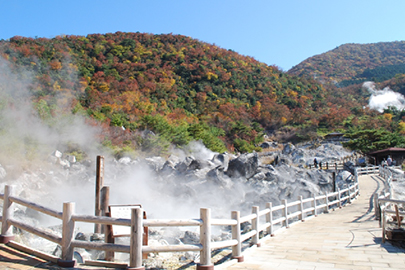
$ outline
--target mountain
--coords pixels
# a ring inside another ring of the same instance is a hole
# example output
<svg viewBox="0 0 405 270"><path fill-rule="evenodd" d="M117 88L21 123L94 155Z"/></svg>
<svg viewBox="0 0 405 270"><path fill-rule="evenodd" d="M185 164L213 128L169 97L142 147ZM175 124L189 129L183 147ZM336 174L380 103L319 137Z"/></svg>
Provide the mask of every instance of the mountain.
<svg viewBox="0 0 405 270"><path fill-rule="evenodd" d="M103 145L112 149L117 156L137 149L149 155L158 155L166 153L170 145L182 146L194 140L201 140L205 146L216 152L230 151L246 152L259 151L265 133L280 141L295 141L310 140L331 131L341 131L355 134L360 130L371 130L381 128L394 132L405 132L405 123L400 122L403 116L397 111L391 111L384 114L365 108L369 94L359 86L351 85L345 88L336 89L337 83L374 76L383 77L390 72L396 74L396 68L402 69L402 42L361 45L352 44L344 45L328 53L310 58L286 73L273 66L269 66L254 59L223 48L181 35L116 32L105 34L93 34L85 36L59 36L51 39L14 37L9 40L0 40L0 124L5 133L4 112L15 112L31 103L35 114L50 127L66 133L65 128L60 126L60 115L84 117L88 123L102 127L103 131L97 138ZM23 145L32 142L37 150L34 140L27 134L22 140ZM68 142L70 152L81 152L72 143ZM401 81L401 75L395 75L392 83ZM6 124L15 122L22 118L15 117ZM390 138L384 138L384 145L389 145Z"/></svg>
<svg viewBox="0 0 405 270"><path fill-rule="evenodd" d="M394 42L384 42L372 44L345 44L325 53L314 56L307 59L291 69L287 73L291 75L314 78L323 84L336 97L342 97L339 104L355 98L360 106L347 104L352 113L344 120L344 129L347 137L351 138L350 142L345 145L351 148L367 152L383 149L389 147L405 147L405 141L405 106L404 97L396 93L405 94L405 41L398 41ZM373 87L368 90L362 84L367 81L373 81ZM377 109L383 113L377 113ZM368 103L373 100L372 105Z"/></svg>
<svg viewBox="0 0 405 270"><path fill-rule="evenodd" d="M168 143L182 145L199 138L207 146L215 151L236 150L243 152L252 151L261 140L263 130L276 130L281 127L316 126L320 123L328 127L340 122L349 114L348 110L331 99L327 89L315 80L284 73L274 66L269 66L250 57L184 36L168 34L162 35L117 32L106 34L93 34L86 36L59 36L51 39L17 37L0 41L0 57L5 59L10 70L19 77L18 83L27 81L30 98L42 119L50 119L62 110L77 114L82 114L104 124L106 129L104 141L125 146L147 150L151 145L159 145L166 150ZM143 136L132 139L121 135L117 128L138 133L143 130L150 130L158 134L158 139Z"/></svg>
<svg viewBox="0 0 405 270"><path fill-rule="evenodd" d="M405 41L398 41L394 42L384 42L369 44L345 44L325 53L314 56L307 59L289 70L287 74L299 76L310 76L324 83L331 83L340 87L344 87L353 84L357 84L366 81L370 81L381 82L392 78L399 74L405 74Z"/></svg>

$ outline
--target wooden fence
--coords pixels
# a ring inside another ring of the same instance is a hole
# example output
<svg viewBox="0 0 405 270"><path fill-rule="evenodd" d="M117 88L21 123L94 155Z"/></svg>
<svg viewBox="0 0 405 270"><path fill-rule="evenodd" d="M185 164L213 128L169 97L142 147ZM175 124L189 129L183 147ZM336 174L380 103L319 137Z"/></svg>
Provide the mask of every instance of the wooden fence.
<svg viewBox="0 0 405 270"><path fill-rule="evenodd" d="M354 154L343 157L338 160L339 161L333 162L321 162L321 161L317 164L308 164L308 168L310 169L314 168L318 168L322 170L343 170L344 168L344 164L349 161L354 161L359 160L357 159L364 156L359 153L354 153Z"/></svg>
<svg viewBox="0 0 405 270"><path fill-rule="evenodd" d="M404 236L404 232L401 226L402 221L405 217L405 213L403 210L405 206L405 201L397 200L395 198L395 194L392 185L393 175L389 167L380 167L380 171L379 175L384 179L384 188L382 192L374 194L375 209L375 213L376 219L380 220L380 227L382 227L382 242L384 243L386 239L388 234L391 240L395 240L397 234L403 242ZM390 228L388 227L395 223L397 228Z"/></svg>
<svg viewBox="0 0 405 270"><path fill-rule="evenodd" d="M381 227L382 216L381 218L382 213L382 209L384 209L385 208L387 203L383 200L389 199L393 199L394 197L394 192L392 186L392 173L388 167L384 167L380 166L379 169L379 174L384 180L384 188L379 192L375 192L373 195L373 200L375 207L374 206L375 212L375 216L377 220L380 220L380 225Z"/></svg>
<svg viewBox="0 0 405 270"><path fill-rule="evenodd" d="M282 200L282 204L275 206L269 201L261 211L258 206L253 206L251 214L241 217L239 211L232 211L229 219L212 219L211 209L200 208L200 218L180 220L158 219L143 219L143 208L137 208L131 209L131 219L116 218L101 216L81 215L75 213L75 203L69 202L63 204L63 211L59 212L15 196L13 186L6 186L4 194L0 194L0 199L3 199L2 229L0 239L2 243L10 242L14 245L19 245L13 241L12 226L44 238L61 246L62 253L60 258L54 257L34 251L36 255L57 262L59 266L73 267L75 263L73 259L74 248L80 248L100 250L111 252L130 253L129 269L145 269L142 265L142 254L154 252L170 252L189 251L200 252L200 263L196 269L215 269L211 259L211 251L223 248L232 248L232 257L243 262L242 243L246 241L251 244L259 246L264 237L272 236L277 229L287 228L292 224L328 211L332 209L339 208L349 203L359 195L357 176L363 174L376 172L376 167L357 168L353 184L345 188L332 193L305 198L301 196L295 201ZM182 227L185 226L194 226L200 228L200 244L156 246L142 246L142 235L145 227ZM84 222L102 225L114 225L129 226L131 229L129 245L83 241L74 239L74 231L76 222ZM21 205L61 220L62 224L62 234L53 233L17 220L13 215L15 204ZM211 242L211 231L213 226L231 226L232 234L232 239L219 242ZM241 223L250 222L253 229L245 233L241 233ZM88 260L86 264L96 264ZM112 265L104 261L104 265Z"/></svg>
<svg viewBox="0 0 405 270"><path fill-rule="evenodd" d="M381 208L381 215L380 220L381 220L380 224L382 228L382 242L385 243L387 236L392 240L399 240L404 241L404 231L402 227L403 220L405 216L405 212L403 210L405 206L405 201L390 199L379 199L379 203ZM389 228L389 225L393 225L392 224L396 225L396 228Z"/></svg>

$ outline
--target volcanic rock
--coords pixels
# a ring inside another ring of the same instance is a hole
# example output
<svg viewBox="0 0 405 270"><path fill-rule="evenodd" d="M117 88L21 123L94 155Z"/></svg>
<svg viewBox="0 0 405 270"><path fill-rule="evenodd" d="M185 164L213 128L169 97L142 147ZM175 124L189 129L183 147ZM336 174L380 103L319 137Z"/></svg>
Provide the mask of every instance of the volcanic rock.
<svg viewBox="0 0 405 270"><path fill-rule="evenodd" d="M234 159L229 162L228 170L226 172L227 175L232 178L233 177L243 177L247 179L251 178L255 174L258 167L258 157L257 153L251 153L247 154L243 154L238 157L239 158Z"/></svg>

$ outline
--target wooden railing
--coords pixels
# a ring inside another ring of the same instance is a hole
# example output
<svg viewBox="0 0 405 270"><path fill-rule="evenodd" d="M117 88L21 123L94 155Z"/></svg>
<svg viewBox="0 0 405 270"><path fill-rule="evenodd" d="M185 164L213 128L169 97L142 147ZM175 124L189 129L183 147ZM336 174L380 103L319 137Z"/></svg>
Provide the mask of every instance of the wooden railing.
<svg viewBox="0 0 405 270"><path fill-rule="evenodd" d="M308 167L309 169L316 168L323 170L343 170L345 162L358 160L357 159L360 157L360 154L355 154L347 156L341 158L336 162L320 162L317 164L308 164Z"/></svg>
<svg viewBox="0 0 405 270"><path fill-rule="evenodd" d="M378 166L367 166L365 167L357 167L355 173L357 173L359 175L377 174L381 173L380 172L380 167Z"/></svg>
<svg viewBox="0 0 405 270"><path fill-rule="evenodd" d="M63 211L59 212L14 196L14 186L6 186L4 194L0 194L0 199L3 199L2 229L0 239L2 243L13 241L12 226L31 233L60 245L63 251L60 258L49 256L45 259L56 261L60 266L71 267L76 263L73 259L73 252L75 247L80 248L126 253L130 253L129 268L144 269L142 265L142 253L190 251L200 252L200 263L196 269L214 269L211 259L211 251L228 247L232 247L232 257L243 262L242 243L246 241L253 245L260 246L260 242L265 238L260 235L272 236L276 230L289 227L290 225L336 208L340 208L349 203L359 195L357 175L371 172L370 169L358 169L353 184L344 189L332 193L305 198L301 196L295 201L282 200L282 204L274 206L269 201L261 211L258 206L253 206L251 214L241 217L239 211L232 211L230 219L211 219L211 209L205 208L200 208L200 217L195 219L178 220L158 219L143 220L143 209L139 208L131 209L131 219L114 218L110 217L81 215L75 213L75 203L69 202L63 204ZM194 226L200 228L200 244L156 246L142 246L143 227L173 227ZM74 240L75 222L84 222L105 225L118 225L131 227L130 243L127 245ZM62 236L14 219L13 210L16 203L61 220L62 224ZM211 234L212 226L231 226L232 234L232 239L219 242L211 242ZM245 222L250 222L253 229L242 234L240 225ZM86 264L93 264L87 260Z"/></svg>
<svg viewBox="0 0 405 270"><path fill-rule="evenodd" d="M394 192L392 186L392 172L386 167L379 166L379 174L384 180L384 188L379 192L374 193L373 195L373 199L375 207L375 216L377 220L380 220L380 226L382 226L382 222L381 224L382 219L381 214L382 216L382 211L386 206L385 199L393 199L394 197Z"/></svg>
<svg viewBox="0 0 405 270"><path fill-rule="evenodd" d="M382 238L382 243L386 243L385 242L387 235L388 230L391 234L391 240L395 240L395 229L398 229L400 234L402 234L399 240L403 240L404 232L401 228L401 224L405 216L405 212L399 208L404 209L405 205L405 201L388 199L379 199L379 204L384 207L381 208L382 213L381 216ZM389 228L388 225L396 224L396 228Z"/></svg>
<svg viewBox="0 0 405 270"><path fill-rule="evenodd" d="M384 167L380 166L380 171L379 175L384 179L384 188L382 192L374 194L375 210L375 215L376 219L380 220L380 227L382 227L382 242L385 243L387 236L389 232L391 240L394 240L395 236L394 234L399 233L401 234L400 238L403 239L404 235L403 229L401 229L401 225L402 221L405 217L405 212L400 210L405 208L405 201L395 200L394 197L395 196L392 184L393 175L389 167ZM395 224L395 222L398 230L396 232L395 228L389 228L388 225Z"/></svg>

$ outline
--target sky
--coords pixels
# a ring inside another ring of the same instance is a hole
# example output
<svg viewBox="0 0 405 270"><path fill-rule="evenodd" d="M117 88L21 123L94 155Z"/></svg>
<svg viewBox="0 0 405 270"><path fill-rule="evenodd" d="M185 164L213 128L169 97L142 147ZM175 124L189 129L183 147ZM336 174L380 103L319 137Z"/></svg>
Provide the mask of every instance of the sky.
<svg viewBox="0 0 405 270"><path fill-rule="evenodd" d="M155 0L125 0L107 1L71 0L67 1L43 0L30 1L26 0L0 0L0 38L5 40L15 36L52 38L59 35L77 35L84 36L95 33L134 32L157 34L180 34L252 57L269 65L275 65L285 71L312 56L326 52L346 43L369 43L399 41L405 40L405 15L404 17L405 1L401 0L276 0L214 0Z"/></svg>

